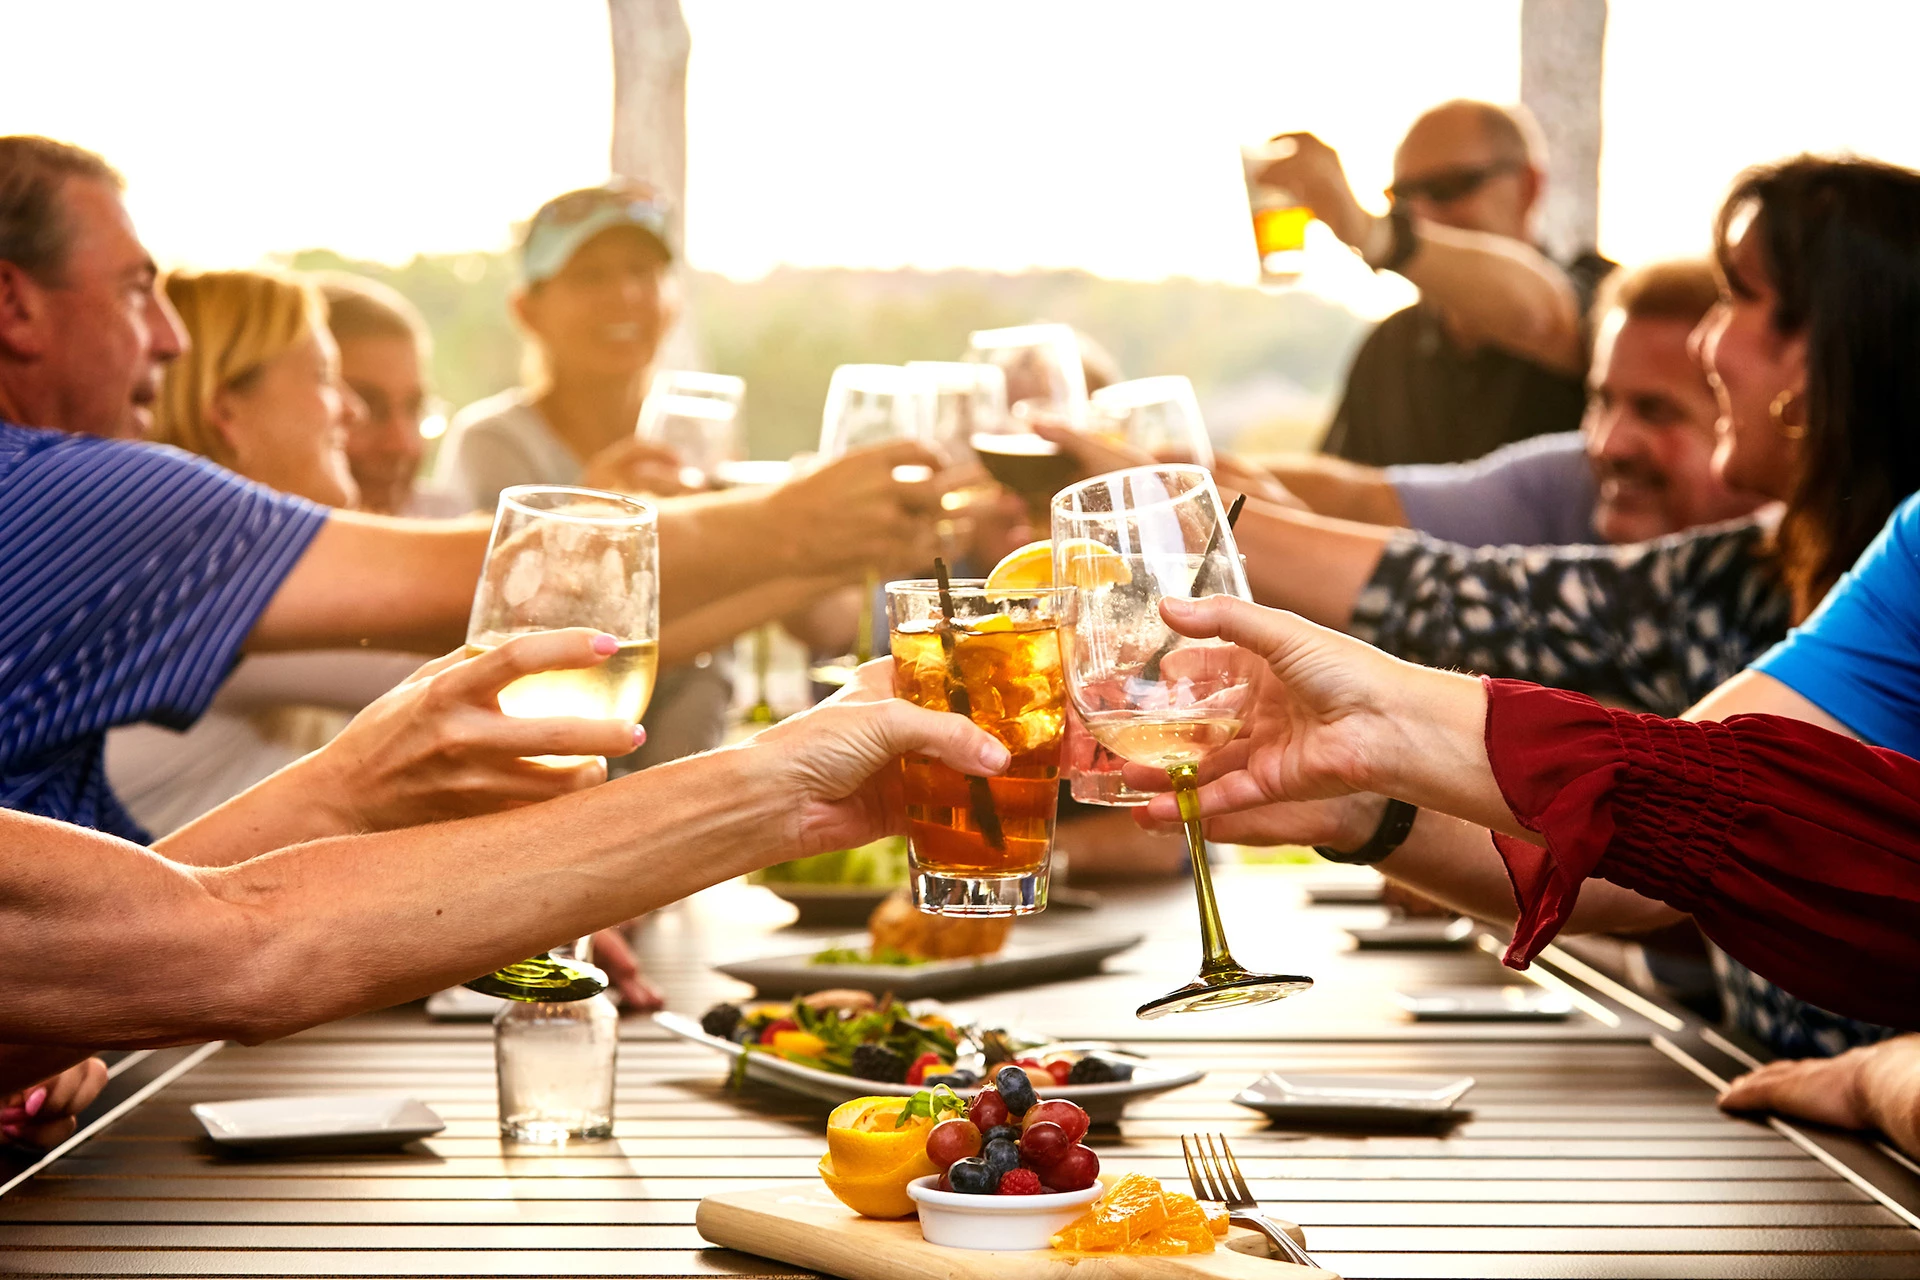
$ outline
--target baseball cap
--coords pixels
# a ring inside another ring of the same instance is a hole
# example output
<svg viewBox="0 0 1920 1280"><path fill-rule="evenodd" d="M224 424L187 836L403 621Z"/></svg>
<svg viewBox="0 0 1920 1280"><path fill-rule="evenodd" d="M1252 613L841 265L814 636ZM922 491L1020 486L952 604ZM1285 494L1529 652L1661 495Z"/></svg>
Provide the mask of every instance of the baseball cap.
<svg viewBox="0 0 1920 1280"><path fill-rule="evenodd" d="M556 275L585 243L609 227L634 227L652 238L670 262L675 256L668 232L671 208L667 199L647 184L630 178L616 177L601 185L568 192L545 203L529 224L521 245L522 274L528 283L538 283Z"/></svg>

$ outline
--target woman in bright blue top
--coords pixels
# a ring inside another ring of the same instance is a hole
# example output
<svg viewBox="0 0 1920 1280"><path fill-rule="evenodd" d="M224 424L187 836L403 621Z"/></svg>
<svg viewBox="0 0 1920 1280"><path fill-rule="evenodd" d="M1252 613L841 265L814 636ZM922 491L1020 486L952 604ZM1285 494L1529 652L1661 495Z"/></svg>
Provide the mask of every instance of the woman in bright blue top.
<svg viewBox="0 0 1920 1280"><path fill-rule="evenodd" d="M1849 732L1869 743L1920 758L1920 494L1904 501L1875 540L1810 618L1754 664L1756 669L1811 702Z"/></svg>

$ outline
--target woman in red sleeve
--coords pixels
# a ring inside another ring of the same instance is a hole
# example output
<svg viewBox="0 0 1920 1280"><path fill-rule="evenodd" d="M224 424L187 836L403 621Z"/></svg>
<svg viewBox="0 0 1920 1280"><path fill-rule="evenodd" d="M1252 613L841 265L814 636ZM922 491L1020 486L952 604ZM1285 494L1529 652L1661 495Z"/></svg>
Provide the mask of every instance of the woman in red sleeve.
<svg viewBox="0 0 1920 1280"><path fill-rule="evenodd" d="M1417 667L1288 613L1217 597L1162 605L1168 625L1189 636L1221 637L1265 656L1271 673L1240 738L1205 762L1200 799L1211 835L1224 841L1259 837L1265 805L1369 792L1396 798L1408 815L1448 815L1494 833L1477 864L1421 868L1415 846L1395 853L1390 823L1359 854L1386 872L1452 900L1499 901L1503 879L1518 905L1518 925L1506 961L1521 968L1565 926L1579 927L1582 902L1604 896L1609 921L1637 911L1649 927L1689 914L1725 952L1797 996L1844 1014L1908 1030L1920 1028L1920 762L1795 719L1757 714L1707 724L1611 710L1580 694ZM1172 796L1147 806L1150 819L1178 820Z"/></svg>

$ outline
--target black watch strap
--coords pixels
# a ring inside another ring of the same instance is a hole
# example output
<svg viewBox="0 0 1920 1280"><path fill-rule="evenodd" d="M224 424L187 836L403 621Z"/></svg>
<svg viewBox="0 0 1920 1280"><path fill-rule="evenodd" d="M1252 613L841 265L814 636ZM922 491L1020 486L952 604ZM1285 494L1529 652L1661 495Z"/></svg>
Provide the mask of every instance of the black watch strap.
<svg viewBox="0 0 1920 1280"><path fill-rule="evenodd" d="M1391 228L1391 240L1385 256L1378 261L1368 261L1367 265L1376 272L1400 270L1417 252L1420 242L1412 217L1406 209L1394 204L1386 215Z"/></svg>
<svg viewBox="0 0 1920 1280"><path fill-rule="evenodd" d="M1419 812L1418 807L1402 800L1389 798L1379 823L1369 841L1353 851L1341 851L1325 845L1314 846L1315 852L1328 861L1353 865L1375 865L1396 850L1408 837Z"/></svg>

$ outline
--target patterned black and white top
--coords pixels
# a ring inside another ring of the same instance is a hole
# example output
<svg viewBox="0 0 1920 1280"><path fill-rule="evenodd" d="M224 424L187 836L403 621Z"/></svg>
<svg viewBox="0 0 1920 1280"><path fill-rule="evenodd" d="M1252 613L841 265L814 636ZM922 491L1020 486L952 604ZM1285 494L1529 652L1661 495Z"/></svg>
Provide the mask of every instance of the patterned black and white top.
<svg viewBox="0 0 1920 1280"><path fill-rule="evenodd" d="M1353 609L1350 633L1410 661L1564 688L1657 714L1674 717L1742 670L1788 633L1792 605L1768 549L1769 531L1759 522L1745 520L1623 546L1464 547L1410 531L1397 531ZM1784 1057L1829 1055L1892 1035L1892 1029L1847 1019L1801 1001L1727 957L1716 966L1728 1019Z"/></svg>

